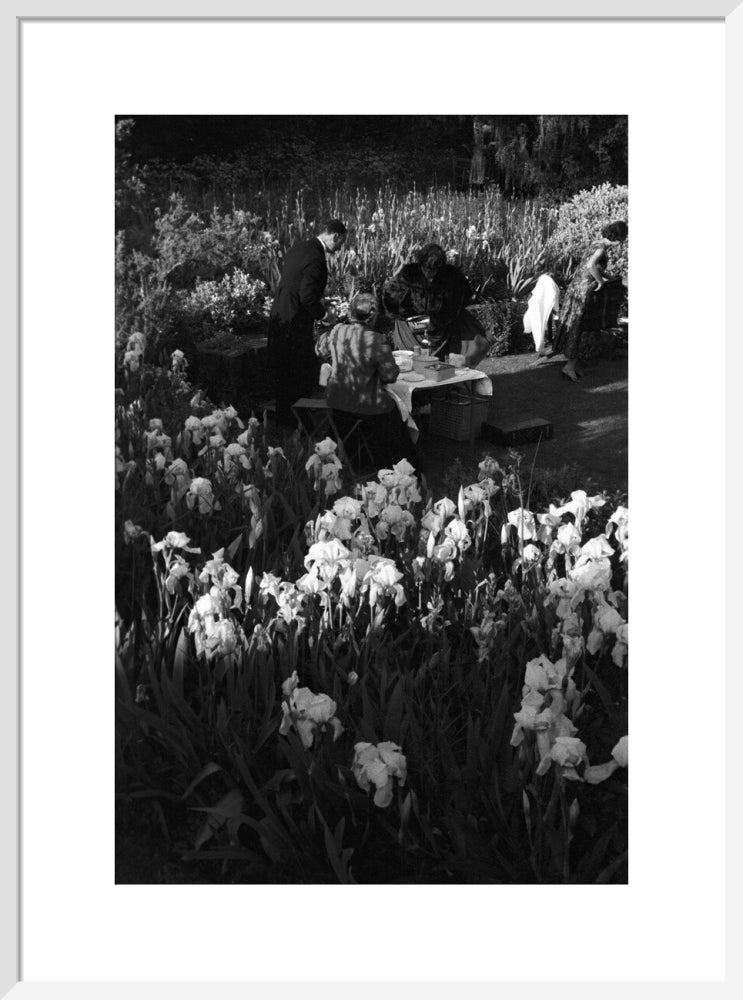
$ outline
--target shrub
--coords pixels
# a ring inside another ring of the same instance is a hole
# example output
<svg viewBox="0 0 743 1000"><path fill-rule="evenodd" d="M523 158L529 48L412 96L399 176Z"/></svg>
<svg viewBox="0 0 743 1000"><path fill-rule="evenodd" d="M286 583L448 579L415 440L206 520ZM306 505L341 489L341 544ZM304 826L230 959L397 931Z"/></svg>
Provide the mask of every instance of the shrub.
<svg viewBox="0 0 743 1000"><path fill-rule="evenodd" d="M602 227L612 221L628 219L628 186L612 186L608 183L581 192L560 207L556 226L547 243L546 262L548 267L562 272L568 279L591 243L600 237ZM609 272L626 276L628 261L628 240L618 247L609 251Z"/></svg>
<svg viewBox="0 0 743 1000"><path fill-rule="evenodd" d="M271 301L266 284L259 279L253 279L242 270L236 269L218 281L206 281L197 279L194 290L180 294L179 311L189 327L201 327L205 338L213 331L241 333L257 328L263 328L267 314L270 310Z"/></svg>
<svg viewBox="0 0 743 1000"><path fill-rule="evenodd" d="M515 352L520 345L519 341L523 336L523 316L526 309L526 303L506 299L493 302L489 302L470 307L470 310L483 325L491 345L488 356L501 356Z"/></svg>

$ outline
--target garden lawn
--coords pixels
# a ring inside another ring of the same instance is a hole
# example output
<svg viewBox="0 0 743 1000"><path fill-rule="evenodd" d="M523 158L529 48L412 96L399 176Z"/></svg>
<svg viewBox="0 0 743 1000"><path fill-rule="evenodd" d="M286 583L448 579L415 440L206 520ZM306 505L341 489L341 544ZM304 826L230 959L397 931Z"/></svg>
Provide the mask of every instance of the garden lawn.
<svg viewBox="0 0 743 1000"><path fill-rule="evenodd" d="M627 491L628 365L627 355L609 359L596 359L581 382L573 383L561 378L560 371L566 361L561 355L535 366L536 357L533 352L485 359L479 367L490 374L493 382L493 394L489 420L512 423L530 416L546 419L554 425L553 438L537 444L519 444L515 449L523 456L522 473L527 474L533 462L536 470L558 480L569 479L564 486L570 489L591 482L599 489ZM477 437L473 457L467 444L424 433L420 441L422 471L436 495L451 475L450 469L459 461L468 472L489 453L504 465L509 449Z"/></svg>

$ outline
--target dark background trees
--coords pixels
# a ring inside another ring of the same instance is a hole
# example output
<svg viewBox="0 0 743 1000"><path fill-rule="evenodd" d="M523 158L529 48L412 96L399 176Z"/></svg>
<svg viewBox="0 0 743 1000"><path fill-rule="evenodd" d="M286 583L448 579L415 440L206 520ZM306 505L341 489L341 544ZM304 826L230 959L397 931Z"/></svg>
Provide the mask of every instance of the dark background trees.
<svg viewBox="0 0 743 1000"><path fill-rule="evenodd" d="M627 116L614 115L519 115L315 116L154 116L122 115L117 118L132 121L123 140L130 163L157 165L172 177L215 183L328 187L392 183L425 187L434 183L466 188L469 178L468 162L473 150L473 127L476 122L490 125L490 141L486 147L486 182L497 186L506 194L563 198L584 188L608 181L615 184L627 183Z"/></svg>
<svg viewBox="0 0 743 1000"><path fill-rule="evenodd" d="M603 183L626 184L628 171L628 116L606 115L533 115L529 116L477 116L477 120L490 126L491 138L487 148L491 179L507 193L553 195L560 197Z"/></svg>

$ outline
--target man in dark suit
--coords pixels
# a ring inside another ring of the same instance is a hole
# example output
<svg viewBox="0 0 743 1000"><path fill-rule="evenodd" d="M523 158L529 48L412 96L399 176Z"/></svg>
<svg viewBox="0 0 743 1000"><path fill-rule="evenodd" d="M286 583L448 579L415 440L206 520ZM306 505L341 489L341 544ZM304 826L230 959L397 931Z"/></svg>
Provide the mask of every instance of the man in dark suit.
<svg viewBox="0 0 743 1000"><path fill-rule="evenodd" d="M328 276L327 255L337 252L345 240L347 229L340 220L332 219L324 225L321 234L297 243L287 252L270 316L268 332L268 361L276 383L277 422L286 425L295 425L290 407L298 399L310 395L318 382L319 360L315 352L313 334L315 321L323 319L330 324L337 319L333 309L326 309L323 300Z"/></svg>

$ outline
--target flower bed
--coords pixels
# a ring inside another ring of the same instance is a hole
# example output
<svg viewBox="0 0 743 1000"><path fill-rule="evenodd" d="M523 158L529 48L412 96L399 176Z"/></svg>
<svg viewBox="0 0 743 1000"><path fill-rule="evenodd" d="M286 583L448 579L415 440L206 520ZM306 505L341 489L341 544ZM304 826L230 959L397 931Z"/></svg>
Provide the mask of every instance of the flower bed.
<svg viewBox="0 0 743 1000"><path fill-rule="evenodd" d="M197 820L182 858L227 866L234 881L447 882L601 882L626 880L627 654L628 510L579 490L539 513L529 509L517 472L485 459L476 481L460 486L456 496L434 498L404 460L351 490L330 438L305 455L296 437L272 446L259 416L243 422L232 407L215 409L194 397L189 413L153 412L158 400L139 396L135 372L117 409L117 784L122 796L148 795ZM178 357L160 379L178 399L186 392Z"/></svg>

